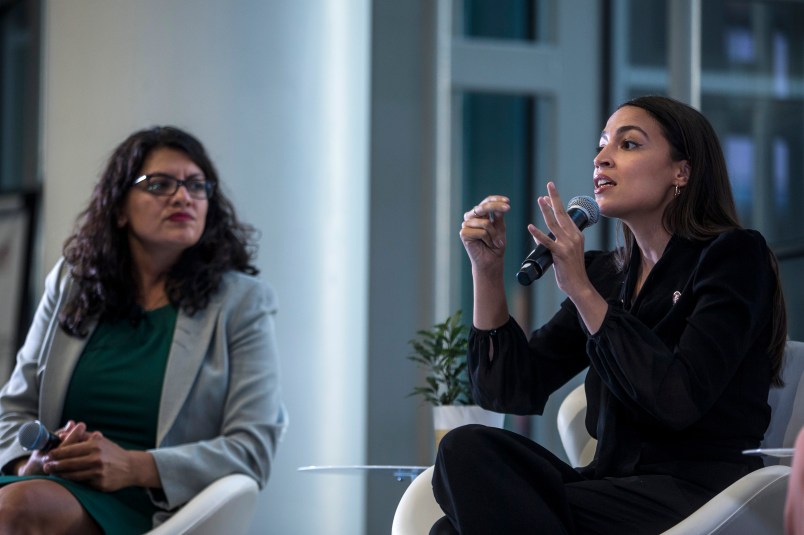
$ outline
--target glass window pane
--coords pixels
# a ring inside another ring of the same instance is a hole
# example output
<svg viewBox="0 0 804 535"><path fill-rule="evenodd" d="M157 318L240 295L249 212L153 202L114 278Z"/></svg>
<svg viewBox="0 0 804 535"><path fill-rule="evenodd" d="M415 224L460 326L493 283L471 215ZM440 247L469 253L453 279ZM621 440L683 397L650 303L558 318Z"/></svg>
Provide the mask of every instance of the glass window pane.
<svg viewBox="0 0 804 535"><path fill-rule="evenodd" d="M719 134L725 153L741 223L745 226L760 228L770 243L781 246L793 242L804 243L804 229L797 223L796 202L804 197L804 161L793 155L800 154L804 146L804 100L788 101L777 101L759 98L713 95L706 95L701 106Z"/></svg>
<svg viewBox="0 0 804 535"><path fill-rule="evenodd" d="M470 38L493 39L543 42L551 39L551 31L554 26L551 22L550 14L553 0L463 0L462 5L462 14L460 27L462 35Z"/></svg>
<svg viewBox="0 0 804 535"><path fill-rule="evenodd" d="M38 99L38 48L36 28L36 12L34 1L12 3L4 9L0 9L0 191L16 191L34 185L35 181L37 139L36 122Z"/></svg>
<svg viewBox="0 0 804 535"><path fill-rule="evenodd" d="M804 324L801 320L804 309L804 284L801 283L801 273L804 272L804 256L800 256L787 259L781 256L779 265L784 289L784 296L788 313L788 335L791 340L804 340Z"/></svg>
<svg viewBox="0 0 804 535"><path fill-rule="evenodd" d="M783 2L720 0L708 0L702 3L702 66L704 71L769 77L764 83L765 89L780 93L788 93L791 89L791 80L804 74L804 49L800 46L804 37L801 30L804 26L804 2Z"/></svg>
<svg viewBox="0 0 804 535"><path fill-rule="evenodd" d="M522 259L535 246L526 228L527 223L534 220L533 207L522 201L533 198L533 188L536 165L534 151L537 121L541 120L543 101L533 96L471 92L463 94L461 168L463 169L461 210L465 211L482 201L487 195L500 194L518 201L506 217L506 227L508 244L505 256L506 290L515 307L517 299L511 295L524 293L515 278ZM472 287L469 261L463 261L462 266L461 287L462 307L466 312L467 320L471 320Z"/></svg>
<svg viewBox="0 0 804 535"><path fill-rule="evenodd" d="M627 57L630 65L642 67L666 67L667 61L666 45L667 37L667 11L666 0L641 0L628 2L627 13L628 17L627 48Z"/></svg>

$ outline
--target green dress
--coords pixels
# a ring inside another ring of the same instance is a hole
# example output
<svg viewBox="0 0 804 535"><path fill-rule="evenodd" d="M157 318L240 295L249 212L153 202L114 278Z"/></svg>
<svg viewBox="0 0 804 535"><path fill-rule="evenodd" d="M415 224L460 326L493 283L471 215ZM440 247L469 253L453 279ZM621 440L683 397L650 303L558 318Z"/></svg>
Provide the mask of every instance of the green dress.
<svg viewBox="0 0 804 535"><path fill-rule="evenodd" d="M165 369L177 317L177 310L169 305L145 313L141 321L135 325L128 321L109 322L101 320L91 336L76 366L67 391L62 416L62 423L72 420L85 422L90 431L101 431L104 436L125 449L143 450L155 448L158 414ZM109 493L94 490L84 485L51 476L32 476L50 478L60 483L71 492L107 534L140 534L152 529L152 515L157 509L142 488L132 487ZM31 477L1 476L0 485Z"/></svg>

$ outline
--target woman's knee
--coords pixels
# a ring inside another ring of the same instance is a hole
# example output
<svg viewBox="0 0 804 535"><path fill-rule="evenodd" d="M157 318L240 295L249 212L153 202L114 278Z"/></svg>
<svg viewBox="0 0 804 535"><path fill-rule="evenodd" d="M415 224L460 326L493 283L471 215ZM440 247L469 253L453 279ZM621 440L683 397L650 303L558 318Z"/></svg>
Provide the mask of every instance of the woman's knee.
<svg viewBox="0 0 804 535"><path fill-rule="evenodd" d="M74 496L58 483L44 479L34 479L15 482L0 488L0 533L64 533L79 532L92 533L94 523ZM74 531L80 529L85 531Z"/></svg>
<svg viewBox="0 0 804 535"><path fill-rule="evenodd" d="M482 449L484 444L487 444L492 435L500 433L500 429L477 424L469 424L454 429L448 432L442 439L439 446L439 450L453 451L455 450L464 451Z"/></svg>
<svg viewBox="0 0 804 535"><path fill-rule="evenodd" d="M45 486L35 483L37 480L28 480L6 485L0 488L0 526L6 526L15 525L19 527L27 526L32 522L36 522L40 517L40 507L48 501L50 497Z"/></svg>
<svg viewBox="0 0 804 535"><path fill-rule="evenodd" d="M453 429L444 436L440 442L436 458L436 471L453 470L461 471L466 467L474 467L488 459L489 452L495 450L495 444L502 439L499 435L505 432L501 429L477 424L470 424Z"/></svg>

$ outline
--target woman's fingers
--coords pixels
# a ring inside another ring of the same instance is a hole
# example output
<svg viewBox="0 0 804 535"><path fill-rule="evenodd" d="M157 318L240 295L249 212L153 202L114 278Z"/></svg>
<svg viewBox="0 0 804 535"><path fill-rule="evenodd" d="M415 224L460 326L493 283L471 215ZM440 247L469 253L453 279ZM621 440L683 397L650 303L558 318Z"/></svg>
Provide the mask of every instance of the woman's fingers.
<svg viewBox="0 0 804 535"><path fill-rule="evenodd" d="M504 229L501 233L488 219L476 220L463 221L460 233L461 240L465 243L476 241L481 241L490 249L500 249L504 247Z"/></svg>
<svg viewBox="0 0 804 535"><path fill-rule="evenodd" d="M548 196L539 197L538 203L545 222L549 230L556 236L560 236L559 232L566 229L568 224L572 226L572 222L563 206L562 200L553 182L548 182L547 188L548 192Z"/></svg>
<svg viewBox="0 0 804 535"><path fill-rule="evenodd" d="M533 237L537 244L545 246L549 251L553 245L553 239L539 229L533 224L529 224L527 228L531 235Z"/></svg>
<svg viewBox="0 0 804 535"><path fill-rule="evenodd" d="M43 460L45 473L64 473L84 468L90 455L98 449L96 440L103 439L102 434L98 432L87 432L84 424L77 424L65 440L56 448L49 451Z"/></svg>
<svg viewBox="0 0 804 535"><path fill-rule="evenodd" d="M86 426L83 422L78 423L68 422L60 436L62 440L60 446L63 446L78 443L86 439L86 435L87 431Z"/></svg>
<svg viewBox="0 0 804 535"><path fill-rule="evenodd" d="M499 217L503 215L510 210L509 200L506 196L492 195L487 197L482 201L464 214L464 221L468 221L472 219L485 219L493 222Z"/></svg>
<svg viewBox="0 0 804 535"><path fill-rule="evenodd" d="M510 210L509 200L506 196L490 195L464 214L464 219L460 233L461 239L468 248L472 242L482 242L488 249L500 251L505 247L505 228L503 216Z"/></svg>
<svg viewBox="0 0 804 535"><path fill-rule="evenodd" d="M548 194L550 202L553 208L554 213L559 216L566 215L566 213L564 209L562 200L554 183L551 181L547 183Z"/></svg>
<svg viewBox="0 0 804 535"><path fill-rule="evenodd" d="M74 428L76 424L73 420L69 420L65 425L55 431L55 433L62 442L66 438L70 431Z"/></svg>

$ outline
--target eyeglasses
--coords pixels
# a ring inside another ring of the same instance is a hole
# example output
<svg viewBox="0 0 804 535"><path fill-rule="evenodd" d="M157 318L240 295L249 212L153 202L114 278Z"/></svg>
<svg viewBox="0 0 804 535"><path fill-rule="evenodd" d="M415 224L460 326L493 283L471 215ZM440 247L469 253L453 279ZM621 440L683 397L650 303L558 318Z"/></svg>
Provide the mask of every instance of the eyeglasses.
<svg viewBox="0 0 804 535"><path fill-rule="evenodd" d="M132 187L144 182L144 191L157 196L171 196L178 192L179 186L184 186L187 190L190 197L201 200L210 199L214 190L214 183L201 179L197 179L181 180L171 175L160 173L139 176L133 183Z"/></svg>

